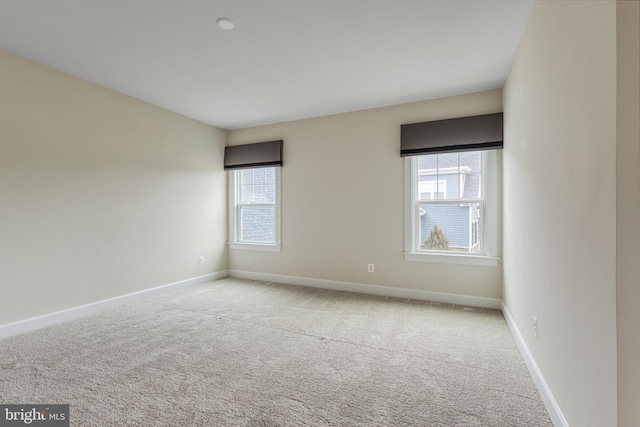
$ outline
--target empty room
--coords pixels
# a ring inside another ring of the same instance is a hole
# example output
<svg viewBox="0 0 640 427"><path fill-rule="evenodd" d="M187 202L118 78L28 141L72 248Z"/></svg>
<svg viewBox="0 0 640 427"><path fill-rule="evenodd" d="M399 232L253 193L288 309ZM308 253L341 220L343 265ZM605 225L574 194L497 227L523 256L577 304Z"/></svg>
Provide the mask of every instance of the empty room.
<svg viewBox="0 0 640 427"><path fill-rule="evenodd" d="M640 425L640 4L638 0L424 0L273 0L0 0L0 426L481 426L628 427Z"/></svg>

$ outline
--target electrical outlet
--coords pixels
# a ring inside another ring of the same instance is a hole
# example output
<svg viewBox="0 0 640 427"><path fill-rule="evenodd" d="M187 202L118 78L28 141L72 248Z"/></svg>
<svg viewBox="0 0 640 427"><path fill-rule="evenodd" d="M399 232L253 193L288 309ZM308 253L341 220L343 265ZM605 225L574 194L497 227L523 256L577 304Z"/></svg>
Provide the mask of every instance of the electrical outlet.
<svg viewBox="0 0 640 427"><path fill-rule="evenodd" d="M203 265L204 263L204 258L205 257L201 256L199 258L199 265Z"/></svg>
<svg viewBox="0 0 640 427"><path fill-rule="evenodd" d="M370 263L369 265L368 263L368 270L366 270L370 273L374 273L374 264Z"/></svg>
<svg viewBox="0 0 640 427"><path fill-rule="evenodd" d="M533 334L537 339L537 319L534 315L533 320Z"/></svg>

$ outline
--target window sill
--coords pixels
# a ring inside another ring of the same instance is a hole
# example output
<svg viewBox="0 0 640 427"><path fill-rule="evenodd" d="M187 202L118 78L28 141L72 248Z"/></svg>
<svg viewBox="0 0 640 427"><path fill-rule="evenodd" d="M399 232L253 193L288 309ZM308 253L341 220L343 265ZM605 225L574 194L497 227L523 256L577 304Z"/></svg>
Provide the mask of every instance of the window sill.
<svg viewBox="0 0 640 427"><path fill-rule="evenodd" d="M469 265L478 266L497 267L499 258L495 257L471 255L443 254L431 253L404 252L405 261L450 264Z"/></svg>
<svg viewBox="0 0 640 427"><path fill-rule="evenodd" d="M281 244L268 244L248 243L230 242L229 245L230 249L249 250L253 251L276 252L278 253L281 252Z"/></svg>

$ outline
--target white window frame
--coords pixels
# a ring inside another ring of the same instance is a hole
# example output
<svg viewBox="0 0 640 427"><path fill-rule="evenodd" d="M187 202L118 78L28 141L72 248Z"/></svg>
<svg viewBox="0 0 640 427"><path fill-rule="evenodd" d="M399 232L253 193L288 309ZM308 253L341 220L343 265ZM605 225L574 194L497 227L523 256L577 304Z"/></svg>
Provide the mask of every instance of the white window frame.
<svg viewBox="0 0 640 427"><path fill-rule="evenodd" d="M481 208L483 213L481 219L483 223L480 228L481 254L457 252L429 252L419 250L419 208L416 209L419 195L418 190L418 175L417 156L406 156L404 161L405 177L405 248L404 255L405 261L425 262L473 265L495 267L498 265L498 219L499 214L498 205L498 172L501 154L498 150L488 150L482 152L482 159L481 192L484 196ZM460 204L460 200L455 199L452 203ZM435 200L435 202L446 203L446 200Z"/></svg>
<svg viewBox="0 0 640 427"><path fill-rule="evenodd" d="M233 249L276 252L281 252L281 167L275 167L275 229L274 231L275 243L244 242L240 240L240 208L240 180L238 179L241 169L229 171L228 178L228 187L229 211L228 215L229 221L229 247Z"/></svg>

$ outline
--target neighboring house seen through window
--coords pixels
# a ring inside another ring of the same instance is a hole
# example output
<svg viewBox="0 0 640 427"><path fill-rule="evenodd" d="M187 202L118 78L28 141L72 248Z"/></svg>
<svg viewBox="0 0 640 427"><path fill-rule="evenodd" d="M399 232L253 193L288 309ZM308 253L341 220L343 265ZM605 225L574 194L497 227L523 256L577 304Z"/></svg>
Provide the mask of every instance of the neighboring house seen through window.
<svg viewBox="0 0 640 427"><path fill-rule="evenodd" d="M495 206L495 197L490 197L490 205L488 210L487 199L483 185L493 185L489 192L493 196L497 187L496 166L498 153L494 150L487 151L467 151L410 156L405 158L406 166L407 208L406 259L417 261L444 261L441 257L434 259L424 258L430 255L456 255L459 262L466 262L459 256L493 257L495 252L497 210ZM487 228L487 210L491 213L490 224Z"/></svg>
<svg viewBox="0 0 640 427"><path fill-rule="evenodd" d="M236 248L275 251L279 251L279 213L280 209L279 202L279 193L280 167L265 167L234 170L230 174L230 223L231 245Z"/></svg>
<svg viewBox="0 0 640 427"><path fill-rule="evenodd" d="M480 236L481 214L484 204L480 188L482 169L481 152L464 152L415 156L417 170L416 177L419 190L413 208L425 213L418 216L416 250L482 253ZM423 187L430 188L432 192L424 192ZM438 189L435 193L436 182Z"/></svg>
<svg viewBox="0 0 640 427"><path fill-rule="evenodd" d="M239 222L238 220L239 241L253 243L275 243L275 168L257 168L237 171L239 198L237 205Z"/></svg>

